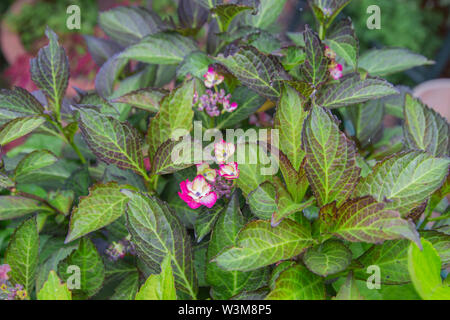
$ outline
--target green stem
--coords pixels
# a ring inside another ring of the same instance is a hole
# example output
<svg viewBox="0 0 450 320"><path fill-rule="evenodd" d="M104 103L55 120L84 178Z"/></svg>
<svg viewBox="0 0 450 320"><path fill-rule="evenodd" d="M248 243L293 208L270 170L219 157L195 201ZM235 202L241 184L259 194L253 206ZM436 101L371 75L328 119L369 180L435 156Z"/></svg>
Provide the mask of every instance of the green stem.
<svg viewBox="0 0 450 320"><path fill-rule="evenodd" d="M324 40L325 36L326 30L323 24L321 23L319 27L319 36L320 40Z"/></svg>
<svg viewBox="0 0 450 320"><path fill-rule="evenodd" d="M86 160L85 158L74 141L71 141L71 140L66 134L59 120L56 121L56 122L50 119L49 118L49 122L53 124L58 130L60 132L60 136L62 137L65 142L71 146L78 156L82 164L86 164Z"/></svg>
<svg viewBox="0 0 450 320"><path fill-rule="evenodd" d="M15 194L19 196L20 196L34 200L36 200L43 203L47 206L53 210L57 213L63 215L65 218L65 216L64 212L63 212L51 204L45 199L35 195L20 191L19 191Z"/></svg>

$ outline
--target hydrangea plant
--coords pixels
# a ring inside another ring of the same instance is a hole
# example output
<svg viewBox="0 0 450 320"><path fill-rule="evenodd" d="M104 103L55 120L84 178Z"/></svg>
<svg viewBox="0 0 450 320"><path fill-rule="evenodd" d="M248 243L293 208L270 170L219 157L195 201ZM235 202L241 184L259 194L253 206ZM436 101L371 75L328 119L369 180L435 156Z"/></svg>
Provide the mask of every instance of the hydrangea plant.
<svg viewBox="0 0 450 320"><path fill-rule="evenodd" d="M2 146L28 134L26 142L2 156L0 218L4 225L14 228L0 266L0 297L7 299L274 299L449 299L450 291L446 270L450 264L449 218L446 196L449 192L449 125L444 118L413 97L407 87L396 87L380 77L432 62L422 56L400 48L375 49L360 54L351 20L338 15L350 0L309 0L317 21L318 34L308 25L302 33L275 34L273 27L286 1L274 0L249 1L183 0L172 20L162 20L157 14L141 7L119 7L100 13L99 24L108 38L85 37L90 51L99 68L95 92L78 91L78 98L65 97L69 75L68 59L53 30L47 29L48 43L30 63L32 79L40 90L32 93L18 87L0 92L0 142ZM396 116L398 125L387 127L383 125L384 115Z"/></svg>

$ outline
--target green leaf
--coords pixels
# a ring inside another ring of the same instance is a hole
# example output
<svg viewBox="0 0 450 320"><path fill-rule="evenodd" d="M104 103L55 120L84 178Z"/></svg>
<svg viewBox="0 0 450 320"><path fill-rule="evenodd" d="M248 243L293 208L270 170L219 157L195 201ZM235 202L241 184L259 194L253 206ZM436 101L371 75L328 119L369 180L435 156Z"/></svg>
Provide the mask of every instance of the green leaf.
<svg viewBox="0 0 450 320"><path fill-rule="evenodd" d="M161 264L161 273L156 275L151 275L146 281L137 294L135 300L176 300L177 298L175 287L175 282L172 270L171 263L171 259L169 254L163 260Z"/></svg>
<svg viewBox="0 0 450 320"><path fill-rule="evenodd" d="M81 297L85 296L90 297L94 295L101 287L105 278L105 268L102 259L93 243L88 238L82 238L79 243L78 249L74 251L64 260L59 263L58 268L58 273L61 277L63 281L67 281L73 274L69 268L69 266L77 266L80 270L80 289L73 289L72 293Z"/></svg>
<svg viewBox="0 0 450 320"><path fill-rule="evenodd" d="M389 240L405 238L420 244L419 236L412 221L403 220L397 211L385 209L385 204L374 200L371 196L367 196L357 199L349 200L342 205L336 212L334 224L332 228L332 233L337 236L345 240L353 242L362 242L377 243L384 240Z"/></svg>
<svg viewBox="0 0 450 320"><path fill-rule="evenodd" d="M139 286L139 276L138 272L132 272L125 276L125 277L119 284L116 288L113 295L111 296L110 300L134 300L138 290Z"/></svg>
<svg viewBox="0 0 450 320"><path fill-rule="evenodd" d="M201 242L204 237L211 232L214 227L215 223L219 217L220 213L223 211L223 207L217 205L212 209L203 209L198 216L195 221L194 227L195 233L195 237L197 242Z"/></svg>
<svg viewBox="0 0 450 320"><path fill-rule="evenodd" d="M266 299L267 300L324 300L326 296L324 283L322 278L309 271L307 268L301 265L295 265L282 272L275 283L275 289L270 292Z"/></svg>
<svg viewBox="0 0 450 320"><path fill-rule="evenodd" d="M244 227L240 232L234 246L225 250L211 261L215 262L223 269L228 270L251 271L277 262L281 260L289 259L301 253L312 244L312 240L310 232L307 228L291 220L287 219L282 221L277 227L273 228L269 222L259 220L251 222Z"/></svg>
<svg viewBox="0 0 450 320"><path fill-rule="evenodd" d="M233 92L232 101L238 103L238 108L234 111L230 113L225 113L221 115L217 118L216 128L219 129L231 128L235 125L244 120L248 119L248 117L256 112L265 102L264 98L242 86L240 86Z"/></svg>
<svg viewBox="0 0 450 320"><path fill-rule="evenodd" d="M194 96L194 81L188 81L181 86L174 90L163 98L160 103L160 110L155 117L151 119L148 130L147 139L149 146L149 155L152 160L156 153L156 152L160 145L170 139L177 140L182 136L189 132L192 128L192 124L194 113L192 109L192 105Z"/></svg>
<svg viewBox="0 0 450 320"><path fill-rule="evenodd" d="M49 166L55 163L58 159L53 153L47 150L38 150L28 154L20 161L15 170L15 180L19 180L24 177L36 170Z"/></svg>
<svg viewBox="0 0 450 320"><path fill-rule="evenodd" d="M450 155L450 143L449 138L450 132L449 125L445 119L440 114L436 112L408 94L405 99L404 115L405 121L403 127L404 134L407 145L410 149L423 150L437 157L445 157Z"/></svg>
<svg viewBox="0 0 450 320"><path fill-rule="evenodd" d="M81 197L78 207L74 208L70 219L69 232L65 242L67 243L79 238L89 233L102 228L110 224L119 218L125 211L126 204L128 199L125 195L120 192L120 188L118 184L114 182L111 182L106 184L97 184L90 188L89 195L85 197Z"/></svg>
<svg viewBox="0 0 450 320"><path fill-rule="evenodd" d="M229 70L241 83L269 100L276 101L280 95L281 91L281 80L287 80L287 76L281 64L275 56L267 55L259 51L255 48L251 46L242 46L235 50L232 54L225 56L221 54L215 59Z"/></svg>
<svg viewBox="0 0 450 320"><path fill-rule="evenodd" d="M19 196L0 196L0 221L12 219L20 217L35 212L53 212L53 210L47 206L36 200L23 197Z"/></svg>
<svg viewBox="0 0 450 320"><path fill-rule="evenodd" d="M5 263L9 265L11 268L9 275L13 284L19 284L23 285L29 297L33 289L38 265L39 237L36 221L34 217L23 222L15 231L11 237L8 247L5 253Z"/></svg>
<svg viewBox="0 0 450 320"><path fill-rule="evenodd" d="M99 25L106 34L113 40L124 46L127 46L137 42L147 35L155 33L165 29L165 27L162 21L157 14L149 11L142 7L121 6L99 13Z"/></svg>
<svg viewBox="0 0 450 320"><path fill-rule="evenodd" d="M216 14L221 26L222 26L222 30L225 32L227 31L230 24L235 17L241 13L245 11L254 9L253 7L247 6L246 5L228 4L224 4L218 5L211 10L214 14Z"/></svg>
<svg viewBox="0 0 450 320"><path fill-rule="evenodd" d="M206 271L207 282L212 288L211 294L214 299L228 299L240 293L244 290L249 290L257 289L259 284L265 279L265 273L264 269L258 269L250 272L234 271L227 271L220 268L216 262L208 262ZM212 259L225 248L234 245L239 232L244 225L244 218L239 208L239 202L236 194L233 194L227 208L221 212L213 230L208 248L207 257L208 261Z"/></svg>
<svg viewBox="0 0 450 320"><path fill-rule="evenodd" d="M45 283L42 288L37 294L37 300L72 300L72 293L68 289L67 284L62 284L59 278L53 269L49 274L48 279Z"/></svg>
<svg viewBox="0 0 450 320"><path fill-rule="evenodd" d="M360 293L356 284L356 280L354 279L353 274L354 273L350 272L347 277L345 282L340 288L337 294L333 299L334 300L364 300L364 298Z"/></svg>
<svg viewBox="0 0 450 320"><path fill-rule="evenodd" d="M335 82L326 86L327 87L322 88L321 93L317 99L315 104L329 108L336 108L359 103L374 99L378 99L387 96L398 93L396 89L391 84L384 80L375 78L371 78L361 79L359 74L354 73L343 76L339 82Z"/></svg>
<svg viewBox="0 0 450 320"><path fill-rule="evenodd" d="M203 75L207 73L209 65L213 64L214 60L208 56L208 55L201 51L194 51L185 57L183 61L177 68L176 74L179 79L183 78L190 74L195 77L201 79Z"/></svg>
<svg viewBox="0 0 450 320"><path fill-rule="evenodd" d="M385 48L381 49L372 49L361 56L359 62L359 67L365 69L371 76L386 76L394 73L401 72L418 66L434 64L434 62L429 60L423 56L402 48Z"/></svg>
<svg viewBox="0 0 450 320"><path fill-rule="evenodd" d="M306 160L304 159L298 171L295 170L292 165L288 158L281 151L279 154L279 160L280 168L283 177L286 184L287 189L295 202L300 203L303 199L309 186L309 183L306 176L305 167Z"/></svg>
<svg viewBox="0 0 450 320"><path fill-rule="evenodd" d="M0 145L4 145L8 143L21 137L26 135L42 125L45 121L44 117L38 116L29 116L23 117L16 118L4 124L0 128Z"/></svg>
<svg viewBox="0 0 450 320"><path fill-rule="evenodd" d="M147 88L143 88L128 93L120 97L113 99L112 102L119 103L125 103L133 106L140 109L151 112L155 113L159 111L160 107L160 101L167 93L166 91L161 89Z"/></svg>
<svg viewBox="0 0 450 320"><path fill-rule="evenodd" d="M261 184L254 190L249 193L247 197L247 202L249 205L250 209L254 215L261 219L271 219L273 213L277 210L276 195L276 189L274 185L270 182L266 181Z"/></svg>
<svg viewBox="0 0 450 320"><path fill-rule="evenodd" d="M174 141L170 139L165 142L159 146L153 159L152 169L152 173L160 175L170 174L175 172L189 167L193 165L194 155L192 154L194 141L183 139L179 141Z"/></svg>
<svg viewBox="0 0 450 320"><path fill-rule="evenodd" d="M178 297L182 299L195 299L197 290L197 281L195 275L192 256L192 251L190 239L185 229L178 219L165 203L157 198L144 196L138 193L127 190L123 191L130 199L127 206L127 225L138 255L149 269L153 273L160 273L160 265L165 256L170 256L177 290Z"/></svg>
<svg viewBox="0 0 450 320"><path fill-rule="evenodd" d="M304 63L306 55L303 50L296 46L291 46L284 48L281 50L283 54L283 57L281 61L283 65L284 68L288 71L292 70L303 63Z"/></svg>
<svg viewBox="0 0 450 320"><path fill-rule="evenodd" d="M400 240L385 241L384 243L373 246L358 258L358 262L363 266L359 269L355 270L355 276L361 280L366 280L369 275L366 271L367 268L372 265L377 265L380 269L381 279L381 284L390 285L406 284L411 281L408 270L408 250L410 243L410 241L402 239Z"/></svg>
<svg viewBox="0 0 450 320"><path fill-rule="evenodd" d="M431 243L426 240L422 240L423 250L420 250L416 245L411 243L408 252L408 268L413 283L416 290L424 300L450 300L450 287L442 283L440 274L441 268L441 261L437 252Z"/></svg>
<svg viewBox="0 0 450 320"><path fill-rule="evenodd" d="M425 230L420 232L420 235L425 239L431 243L438 253L441 259L442 263L442 268L447 268L450 264L450 235L442 233L437 231L431 230Z"/></svg>
<svg viewBox="0 0 450 320"><path fill-rule="evenodd" d="M142 145L142 140L138 131L127 122L121 122L114 118L105 116L92 109L80 109L80 127L82 135L89 147L96 156L103 161L109 164L113 164L122 169L131 169L139 173L145 177L146 174L143 162Z"/></svg>
<svg viewBox="0 0 450 320"><path fill-rule="evenodd" d="M361 180L356 189L356 196L372 195L378 201L383 201L387 200L386 209L398 210L402 216L406 216L415 208L421 204L435 191L440 187L448 173L448 168L450 163L449 159L434 158L426 153L413 151L411 152L398 154L387 159L377 164L369 175Z"/></svg>
<svg viewBox="0 0 450 320"><path fill-rule="evenodd" d="M280 15L283 10L286 0L261 0L256 15L246 15L246 23L254 27L264 29L268 29L276 22Z"/></svg>
<svg viewBox="0 0 450 320"><path fill-rule="evenodd" d="M303 147L306 152L306 161L305 170L312 189L315 196L320 207L335 201L339 207L352 193L359 179L360 169L356 164L356 152L354 143L347 138L344 133L340 132L335 119L329 110L319 107L314 107L305 122L303 134Z"/></svg>
<svg viewBox="0 0 450 320"><path fill-rule="evenodd" d="M317 87L321 84L327 80L328 74L328 60L324 54L324 47L316 33L309 28L307 25L303 34L305 42L305 50L306 56L304 64L301 65L300 71L302 79L313 86L313 87Z"/></svg>
<svg viewBox="0 0 450 320"><path fill-rule="evenodd" d="M15 185L14 181L13 181L4 173L0 172L0 189L5 189L13 187Z"/></svg>
<svg viewBox="0 0 450 320"><path fill-rule="evenodd" d="M339 57L343 58L348 65L354 70L356 70L358 65L359 43L357 38L350 18L346 18L338 22L327 36L325 42Z"/></svg>
<svg viewBox="0 0 450 320"><path fill-rule="evenodd" d="M238 142L236 149L237 154L245 155L237 158L240 172L239 178L236 181L237 185L242 191L246 195L257 188L263 182L272 180L273 171L273 167L277 160L273 155L269 155L267 150L263 145L251 142L247 143L242 143ZM267 165L270 164L270 167Z"/></svg>
<svg viewBox="0 0 450 320"><path fill-rule="evenodd" d="M276 115L274 121L274 128L279 130L279 137L280 149L287 157L295 170L298 171L306 153L301 148L301 138L304 122L308 114L308 112L304 110L304 103L297 92L289 86L285 86L282 90L280 101L278 105Z"/></svg>
<svg viewBox="0 0 450 320"><path fill-rule="evenodd" d="M308 2L320 24L324 24L327 28L342 10L343 8L351 2L351 0L308 0Z"/></svg>
<svg viewBox="0 0 450 320"><path fill-rule="evenodd" d="M18 117L22 117L41 114L44 112L44 108L36 98L30 93L24 89L19 87L15 87L11 90L5 89L0 89L0 124L3 124L9 121Z"/></svg>
<svg viewBox="0 0 450 320"><path fill-rule="evenodd" d="M120 58L129 59L152 64L178 64L182 62L185 56L197 49L196 45L190 38L184 37L177 33L169 32L163 32L147 36L139 42L127 48L120 54Z"/></svg>
<svg viewBox="0 0 450 320"><path fill-rule="evenodd" d="M381 100L377 99L378 100L373 100L363 104L352 105L344 109L348 115L352 123L355 130L355 136L358 140L363 148L375 143L381 138L383 128L382 123L384 116L384 107Z"/></svg>
<svg viewBox="0 0 450 320"><path fill-rule="evenodd" d="M303 260L307 268L314 273L323 277L343 271L350 265L352 258L352 251L339 240L329 240L321 244L310 248L309 248L303 256Z"/></svg>
<svg viewBox="0 0 450 320"><path fill-rule="evenodd" d="M64 48L58 44L58 36L52 30L47 27L45 34L49 40L48 45L39 50L37 58L31 59L30 64L31 79L43 92L47 98L49 105L53 106L54 110L59 114L59 109L66 90L68 85L69 75L69 63Z"/></svg>

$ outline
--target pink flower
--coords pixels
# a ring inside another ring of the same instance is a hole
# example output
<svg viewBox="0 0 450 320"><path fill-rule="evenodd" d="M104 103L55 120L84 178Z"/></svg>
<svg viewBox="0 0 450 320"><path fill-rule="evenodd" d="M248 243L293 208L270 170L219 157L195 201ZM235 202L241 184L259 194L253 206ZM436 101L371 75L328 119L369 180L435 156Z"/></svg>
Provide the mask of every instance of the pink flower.
<svg viewBox="0 0 450 320"><path fill-rule="evenodd" d="M222 83L224 79L224 77L215 72L214 68L210 67L209 68L206 74L203 75L204 79L204 83L206 87L211 88Z"/></svg>
<svg viewBox="0 0 450 320"><path fill-rule="evenodd" d="M223 140L220 142L215 144L214 146L215 156L217 163L222 164L226 162L228 158L232 156L233 155L235 151L235 147L233 143L228 143Z"/></svg>
<svg viewBox="0 0 450 320"><path fill-rule="evenodd" d="M2 264L4 265L0 265L0 282L5 281L9 279L8 272L12 271L11 270L11 267L7 264Z"/></svg>
<svg viewBox="0 0 450 320"><path fill-rule="evenodd" d="M325 47L325 53L324 51L325 56L332 60L336 59L336 54L333 50L332 51L330 47L326 46Z"/></svg>
<svg viewBox="0 0 450 320"><path fill-rule="evenodd" d="M330 63L329 71L333 79L337 80L341 78L343 75L343 66L340 64L332 63L331 65Z"/></svg>
<svg viewBox="0 0 450 320"><path fill-rule="evenodd" d="M197 164L197 175L202 175L208 181L212 183L214 183L216 179L217 173L218 172L214 169L210 168L209 164L206 162L204 162L200 164Z"/></svg>
<svg viewBox="0 0 450 320"><path fill-rule="evenodd" d="M191 183L188 179L180 183L181 192L178 192L178 194L182 200L186 202L191 209L196 209L203 205L209 208L213 207L217 200L217 195L212 189L211 185L208 184L205 179L202 175L198 175Z"/></svg>
<svg viewBox="0 0 450 320"><path fill-rule="evenodd" d="M219 175L223 177L228 180L233 180L238 178L239 177L240 169L239 171L237 162L230 162L232 163L224 164L220 165Z"/></svg>
<svg viewBox="0 0 450 320"><path fill-rule="evenodd" d="M223 104L224 111L228 112L232 112L237 109L238 105L236 102L230 103L230 101L228 100L224 100L222 106Z"/></svg>

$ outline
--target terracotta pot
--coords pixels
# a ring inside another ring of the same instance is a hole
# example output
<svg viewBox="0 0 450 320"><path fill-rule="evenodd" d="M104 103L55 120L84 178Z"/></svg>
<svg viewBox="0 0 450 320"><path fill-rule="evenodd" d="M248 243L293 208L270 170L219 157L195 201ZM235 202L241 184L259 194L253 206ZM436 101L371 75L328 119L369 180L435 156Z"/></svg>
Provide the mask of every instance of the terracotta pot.
<svg viewBox="0 0 450 320"><path fill-rule="evenodd" d="M439 113L450 122L450 79L435 79L423 83L414 88L413 95L418 98L424 103Z"/></svg>

